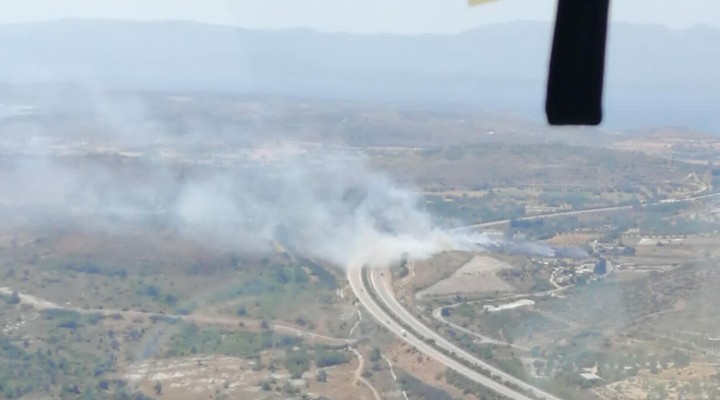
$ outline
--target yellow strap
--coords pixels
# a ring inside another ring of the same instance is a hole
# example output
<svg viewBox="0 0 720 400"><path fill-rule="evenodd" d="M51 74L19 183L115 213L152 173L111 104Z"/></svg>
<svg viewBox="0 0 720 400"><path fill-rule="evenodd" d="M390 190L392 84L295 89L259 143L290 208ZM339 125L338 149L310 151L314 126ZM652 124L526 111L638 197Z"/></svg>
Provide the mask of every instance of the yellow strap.
<svg viewBox="0 0 720 400"><path fill-rule="evenodd" d="M468 0L468 4L471 6L475 6L483 4L493 2L498 0Z"/></svg>

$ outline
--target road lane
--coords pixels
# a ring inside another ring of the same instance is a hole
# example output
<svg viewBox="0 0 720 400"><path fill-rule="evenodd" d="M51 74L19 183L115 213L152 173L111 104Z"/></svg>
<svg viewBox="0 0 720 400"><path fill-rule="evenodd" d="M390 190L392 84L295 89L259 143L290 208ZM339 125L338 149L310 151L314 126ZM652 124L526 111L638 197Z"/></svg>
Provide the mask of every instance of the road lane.
<svg viewBox="0 0 720 400"><path fill-rule="evenodd" d="M460 348L449 342L419 321L397 302L390 287L385 283L377 285L373 272L370 275L371 284L386 308L392 312L393 316L389 315L368 293L369 288L365 288L362 277L362 265L348 265L348 278L351 287L360 302L376 320L400 338L429 356L480 384L513 399L531 399L527 396L517 392L471 369L425 342L423 339L433 339L436 345L454 354L459 358L487 369L522 388L527 389L549 400L559 400L561 399L538 389L502 371L483 362ZM720 196L720 192L704 194L697 194L682 198L667 199L640 205L632 205L614 206L582 210L574 210L524 217L518 220L528 220L587 214L631 209L635 207L643 207L679 202L690 202ZM456 231L493 226L511 222L507 219L470 225L453 229ZM412 332L407 331L393 319L396 318L411 327L421 336L417 336Z"/></svg>
<svg viewBox="0 0 720 400"><path fill-rule="evenodd" d="M458 357L470 363L491 371L493 375L501 377L504 381L512 383L547 399L552 400L560 400L560 398L539 389L507 373L492 365L487 363L451 342L427 326L413 315L402 305L397 300L394 296L392 289L387 279L384 279L384 275L390 273L388 268L379 268L371 269L370 274L370 283L380 299L389 310L399 319L405 324L413 329L424 339L430 339L434 340L436 345L448 352L453 353Z"/></svg>
<svg viewBox="0 0 720 400"><path fill-rule="evenodd" d="M381 324L402 340L415 347L421 352L474 381L496 392L515 400L532 400L528 396L517 392L485 375L474 370L438 350L410 331L406 331L404 327L398 323L383 309L378 305L369 293L370 288L365 288L362 276L362 267L358 265L351 265L348 270L348 278L350 285L360 302L373 317Z"/></svg>
<svg viewBox="0 0 720 400"><path fill-rule="evenodd" d="M720 192L715 192L704 194L696 194L685 197L665 199L649 203L618 206L613 206L589 209L563 211L545 214L541 214L517 218L518 221L530 221L536 219L589 214L593 213L613 211L632 209L634 207L643 207L682 202L689 202L711 198L720 196ZM489 227L502 224L509 223L510 219L491 221L458 227L450 230L453 231L459 231L477 228Z"/></svg>

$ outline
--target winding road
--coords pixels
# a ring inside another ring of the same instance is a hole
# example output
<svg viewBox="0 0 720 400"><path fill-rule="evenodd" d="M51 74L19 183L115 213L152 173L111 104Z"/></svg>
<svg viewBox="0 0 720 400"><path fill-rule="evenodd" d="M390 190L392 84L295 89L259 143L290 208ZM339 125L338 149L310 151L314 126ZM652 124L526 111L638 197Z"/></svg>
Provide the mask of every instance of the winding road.
<svg viewBox="0 0 720 400"><path fill-rule="evenodd" d="M354 379L356 387L360 382L367 387L371 392L375 400L382 400L382 398L378 391L374 388L370 382L361 375L364 369L364 359L362 355L353 347L349 347L350 351L353 352L358 359L358 366L354 374Z"/></svg>
<svg viewBox="0 0 720 400"><path fill-rule="evenodd" d="M495 339L485 335L478 333L447 320L442 314L442 309L447 308L451 308L464 303L459 303L448 306L437 307L432 311L433 318L445 324L458 331L475 337L479 339L480 343L490 344L498 346L508 346L523 351L531 351L531 349L521 346Z"/></svg>
<svg viewBox="0 0 720 400"><path fill-rule="evenodd" d="M204 315L200 314L178 315L129 310L84 308L66 305L62 305L25 293L17 292L20 303L25 304L39 310L62 310L76 312L82 314L96 314L108 317L115 315L121 315L126 318L131 319L139 317L146 318L172 318L199 325L215 325L237 327L241 323L259 326L260 321L243 318L230 317L219 315ZM330 346L350 346L356 343L354 339L337 338L315 333L291 326L278 323L271 323L270 327L279 333L297 336L309 341ZM8 287L0 287L0 295L10 297L15 291Z"/></svg>

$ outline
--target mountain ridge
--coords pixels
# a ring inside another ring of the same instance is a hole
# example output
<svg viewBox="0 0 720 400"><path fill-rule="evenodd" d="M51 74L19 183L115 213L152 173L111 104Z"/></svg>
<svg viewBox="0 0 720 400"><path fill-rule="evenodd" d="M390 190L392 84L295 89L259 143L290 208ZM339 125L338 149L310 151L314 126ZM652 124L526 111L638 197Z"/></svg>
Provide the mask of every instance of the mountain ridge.
<svg viewBox="0 0 720 400"><path fill-rule="evenodd" d="M77 82L105 87L187 90L218 90L245 93L349 99L454 104L521 112L541 119L552 30L551 24L529 21L487 25L453 34L423 34L419 35L334 33L302 28L259 30L186 21L148 21L65 19L56 21L0 25L0 82ZM606 114L611 125L632 127L647 124L676 125L720 131L720 118L713 110L720 102L720 53L714 44L720 42L720 28L703 26L681 29L645 24L613 23L610 29L606 86Z"/></svg>

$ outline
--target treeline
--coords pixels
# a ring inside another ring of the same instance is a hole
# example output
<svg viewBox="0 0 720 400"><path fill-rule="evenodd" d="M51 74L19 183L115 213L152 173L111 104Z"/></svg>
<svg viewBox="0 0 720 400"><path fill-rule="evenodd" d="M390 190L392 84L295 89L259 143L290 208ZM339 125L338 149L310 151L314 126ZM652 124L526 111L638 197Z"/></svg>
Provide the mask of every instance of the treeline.
<svg viewBox="0 0 720 400"><path fill-rule="evenodd" d="M262 267L245 269L241 271L241 278L236 286L227 291L222 293L222 297L254 296L287 290L290 286L302 289L334 289L337 285L336 277L327 269L310 259L301 259L294 262L277 262L268 258L263 260ZM316 278L311 281L310 277Z"/></svg>
<svg viewBox="0 0 720 400"><path fill-rule="evenodd" d="M256 358L256 365L258 369L264 368L257 356L265 351L276 350L285 352L282 359L278 358L277 363L273 361L267 367L272 370L276 369L280 363L290 374L295 379L299 378L314 365L318 368L325 368L350 362L351 356L346 350L322 346L309 347L297 337L277 334L265 326L261 332L239 331L227 331L214 328L199 328L193 325L187 324L179 333L172 337L165 353L166 357L184 356L198 354L219 354L252 358Z"/></svg>
<svg viewBox="0 0 720 400"><path fill-rule="evenodd" d="M302 347L298 349L292 349L286 350L285 356L283 360L283 365L288 371L293 379L301 378L305 372L309 370L314 361L316 368L324 368L342 364L349 362L351 357L346 351L334 350L320 346L316 348L314 353L308 352L306 348ZM321 374L326 373L321 370Z"/></svg>
<svg viewBox="0 0 720 400"><path fill-rule="evenodd" d="M82 314L76 311L57 309L50 309L41 311L41 314L45 320L54 321L57 328L73 330L90 325L96 325L105 317L100 314L94 313Z"/></svg>
<svg viewBox="0 0 720 400"><path fill-rule="evenodd" d="M404 372L398 372L398 381L401 385L402 389L408 393L409 397L416 399L431 400L454 400L453 397L446 392L423 382L415 377Z"/></svg>
<svg viewBox="0 0 720 400"><path fill-rule="evenodd" d="M464 394L471 394L475 396L479 399L488 400L509 400L508 397L499 394L485 387L457 372L451 369L447 369L445 373L445 378L446 382L463 391Z"/></svg>
<svg viewBox="0 0 720 400"><path fill-rule="evenodd" d="M103 265L90 261L77 261L75 262L65 262L57 265L58 269L78 273L82 273L94 275L100 275L110 277L126 278L128 274L126 270L120 267Z"/></svg>
<svg viewBox="0 0 720 400"><path fill-rule="evenodd" d="M432 195L426 195L428 201L425 206L431 214L439 218L454 221L458 220L462 221L483 222L515 218L520 218L525 216L525 208L513 200L496 198L494 195L488 195L479 198L475 197L454 197L452 201L446 201L444 196Z"/></svg>
<svg viewBox="0 0 720 400"><path fill-rule="evenodd" d="M215 328L200 328L191 324L185 324L179 332L171 338L165 354L169 357L193 355L198 354L221 354L233 356L250 357L270 349L290 349L301 343L301 339L297 337L281 335L271 330L264 330L260 332L240 331L227 331Z"/></svg>

